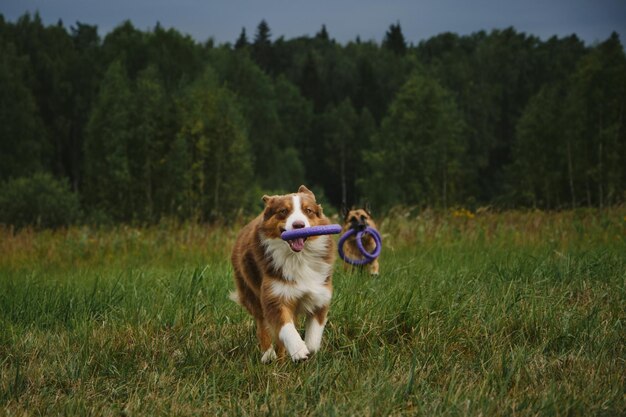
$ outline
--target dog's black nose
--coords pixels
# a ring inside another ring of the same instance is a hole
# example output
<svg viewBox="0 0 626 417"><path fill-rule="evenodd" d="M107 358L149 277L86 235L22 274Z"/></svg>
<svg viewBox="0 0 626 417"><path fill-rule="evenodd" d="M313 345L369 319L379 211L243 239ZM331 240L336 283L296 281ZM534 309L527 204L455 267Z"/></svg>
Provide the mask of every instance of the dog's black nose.
<svg viewBox="0 0 626 417"><path fill-rule="evenodd" d="M298 229L306 227L303 221L295 221L292 225L293 229Z"/></svg>

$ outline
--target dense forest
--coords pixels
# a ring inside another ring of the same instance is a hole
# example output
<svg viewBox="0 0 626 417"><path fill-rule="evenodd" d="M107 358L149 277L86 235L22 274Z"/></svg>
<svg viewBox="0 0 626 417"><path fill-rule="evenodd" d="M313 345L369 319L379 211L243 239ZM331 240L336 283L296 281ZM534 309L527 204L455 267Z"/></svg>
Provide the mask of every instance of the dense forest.
<svg viewBox="0 0 626 417"><path fill-rule="evenodd" d="M379 42L359 39L340 45L323 25L314 37L273 38L269 24L262 20L252 35L244 31L231 43L199 42L173 29L138 30L128 20L101 38L96 27L85 23L44 25L39 16L26 14L13 23L0 18L0 223L54 226L78 221L152 223L166 217L210 221L258 210L262 193L293 192L302 182L308 185L331 207L369 202L379 213L397 205L444 208L458 206L535 207L549 209L617 204L626 200L626 55L617 33L592 46L573 36L543 40L511 28L462 36L447 32L415 44L407 43L399 23L391 25Z"/></svg>

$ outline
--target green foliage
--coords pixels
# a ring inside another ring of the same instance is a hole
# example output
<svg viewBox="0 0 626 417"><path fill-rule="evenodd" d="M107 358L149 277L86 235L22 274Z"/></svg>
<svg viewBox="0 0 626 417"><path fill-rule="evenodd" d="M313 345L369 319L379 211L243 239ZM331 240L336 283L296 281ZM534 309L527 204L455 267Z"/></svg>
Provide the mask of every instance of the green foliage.
<svg viewBox="0 0 626 417"><path fill-rule="evenodd" d="M573 66L586 50L581 42L575 39L567 38L561 41L553 38L544 44L536 37L516 32L512 27L504 30L495 30L488 34L483 31L467 36L445 33L420 43L417 49L418 55L425 68L453 93L466 125L462 139L467 145L466 169L467 191L478 200L506 204L513 194L507 192L510 178L504 174L513 162L512 152L516 138L517 123L529 99L546 83L557 83L568 77Z"/></svg>
<svg viewBox="0 0 626 417"><path fill-rule="evenodd" d="M177 139L180 147L177 164L189 167L184 176L178 182L181 192L179 198L184 204L185 215L200 220L213 220L231 215L240 208L247 206L250 200L252 177L252 161L245 125L234 97L230 91L218 85L216 77L212 69L208 68L201 77L189 86L179 103L182 122Z"/></svg>
<svg viewBox="0 0 626 417"><path fill-rule="evenodd" d="M324 24L315 36L273 40L268 22L262 21L249 41L244 27L235 45L215 45L211 40L201 44L173 29L140 30L127 20L100 39L96 26L78 22L67 30L62 23L46 26L38 14L26 14L13 23L0 18L0 181L42 171L67 180L90 213L116 222L153 223L165 217L215 219L240 204L251 208L261 189L288 193L303 183L320 190L334 207L370 200L381 208L407 203L445 207L454 204L547 207L605 206L622 203L626 197L626 139L623 113L626 81L626 57L617 34L589 48L575 36L543 40L510 28L466 35L443 33L412 46L404 37L399 23L391 24L380 42L356 40L343 45L332 39ZM208 189L197 173L209 174L204 155L197 166L190 163L197 155L189 135L189 122L206 116L192 115L190 91L206 81L205 67L216 70L209 89L226 108L225 118L233 126L216 129L215 144L234 140L242 150L222 153L229 159L214 166L242 164L241 178L247 178L246 193L256 197L242 197L239 185L217 191Z"/></svg>
<svg viewBox="0 0 626 417"><path fill-rule="evenodd" d="M175 133L171 127L173 111L160 78L160 74L155 66L149 66L138 75L133 96L133 104L131 108L131 120L132 125L129 129L132 133L128 146L128 161L129 173L133 180L131 184L128 197L131 206L130 210L135 218L146 220L156 220L157 214L167 206L167 191L163 189L168 182L165 174L163 157L166 153L171 137Z"/></svg>
<svg viewBox="0 0 626 417"><path fill-rule="evenodd" d="M621 201L623 191L626 187L624 165L626 161L626 140L623 114L626 103L624 96L626 89L626 56L618 39L615 35L580 60L574 72L566 79L546 85L530 100L517 126L518 130L514 150L515 181L510 181L519 185L512 188L517 195L527 198L532 205L546 207L561 207L567 203L576 206L584 202L589 205L603 206Z"/></svg>
<svg viewBox="0 0 626 417"><path fill-rule="evenodd" d="M0 184L0 224L11 225L17 228L32 226L39 228L54 228L71 225L79 220L81 212L77 194L71 192L67 183L55 179L49 174L38 173L28 177L13 179Z"/></svg>
<svg viewBox="0 0 626 417"><path fill-rule="evenodd" d="M0 180L27 175L32 172L42 168L45 160L44 156L47 152L45 133L34 98L26 83L25 76L29 69L26 59L18 57L13 44L4 42L0 38Z"/></svg>
<svg viewBox="0 0 626 417"><path fill-rule="evenodd" d="M153 31L149 33L146 41L148 50L148 55L149 59L144 64L143 70L150 65L156 66L164 87L167 92L174 92L200 75L205 65L201 50L193 39L188 35L183 35L174 29L165 30L157 24Z"/></svg>
<svg viewBox="0 0 626 417"><path fill-rule="evenodd" d="M245 54L227 54L224 50L214 51L215 65L220 77L235 94L245 123L254 163L254 171L259 178L259 186L268 189L288 191L305 182L305 174L301 156L306 138L309 134L312 117L311 106L300 94L296 87L283 76L273 80L266 74Z"/></svg>
<svg viewBox="0 0 626 417"><path fill-rule="evenodd" d="M589 205L602 206L620 201L624 198L623 192L626 188L626 123L624 115L626 103L626 55L617 35L613 33L611 37L581 59L571 78L569 95L566 102L567 123L572 123L567 130L566 137L575 146L577 158L574 168L580 175L577 184L577 201L585 201Z"/></svg>
<svg viewBox="0 0 626 417"><path fill-rule="evenodd" d="M149 51L146 39L148 34L136 29L130 21L125 21L107 34L103 41L101 53L104 61L107 66L118 60L124 67L131 78L135 78L138 73L143 69L148 61Z"/></svg>
<svg viewBox="0 0 626 417"><path fill-rule="evenodd" d="M376 205L388 208L394 204L434 206L445 207L449 204L460 202L462 179L461 158L465 147L460 139L462 130L462 120L449 93L433 79L417 71L400 90L390 108L389 116L384 119L379 133L374 136L371 150L366 152L366 162L370 176L363 179L362 186Z"/></svg>
<svg viewBox="0 0 626 417"><path fill-rule="evenodd" d="M80 178L80 152L82 145L81 135L87 117L80 111L88 111L88 104L80 98L93 99L93 81L98 75L98 71L94 71L93 65L85 65L87 57L84 43L78 46L61 24L44 26L38 14L31 18L26 15L18 20L15 27L15 43L23 55L27 56L32 68L32 77L30 81L30 87L36 102L38 113L44 125L45 132L44 137L49 153L43 161L43 169L51 172L56 176L68 177L75 189ZM78 72L79 68L85 73Z"/></svg>
<svg viewBox="0 0 626 417"><path fill-rule="evenodd" d="M276 111L280 120L280 127L276 142L283 148L293 147L297 152L302 153L306 146L307 139L311 133L310 131L313 119L313 110L311 102L305 99L301 94L297 87L283 76L279 76L274 82L274 92L276 103ZM302 165L302 160L305 155L300 155L298 163ZM298 179L303 181L304 177Z"/></svg>
<svg viewBox="0 0 626 417"><path fill-rule="evenodd" d="M363 169L363 151L369 148L369 141L375 125L366 109L359 115L347 98L337 106L330 106L323 115L319 116L317 124L317 133L322 146L318 146L319 160L326 162L319 171L319 181L323 185L332 201L340 201L346 204L360 201L356 188L357 179L367 174Z"/></svg>
<svg viewBox="0 0 626 417"><path fill-rule="evenodd" d="M120 61L116 61L109 66L105 75L89 121L86 128L85 151L85 177L86 185L85 194L86 200L91 207L103 210L110 214L114 220L132 220L132 205L128 197L131 192L132 179L129 164L129 154L133 123L131 115L133 100L130 83L125 70Z"/></svg>
<svg viewBox="0 0 626 417"><path fill-rule="evenodd" d="M516 198L510 198L518 203L535 207L559 207L563 202L561 192L567 189L562 182L567 178L568 148L571 152L571 145L565 142L563 135L563 109L559 104L563 102L564 96L563 88L556 89L549 86L544 88L530 100L517 125L516 143L513 149L515 163L512 174L515 180L510 182L517 185L513 188Z"/></svg>
<svg viewBox="0 0 626 417"><path fill-rule="evenodd" d="M78 190L83 180L84 146L86 126L89 120L94 102L102 76L103 70L100 66L99 58L100 50L100 39L97 32L97 27L84 24L77 22L76 27L71 28L71 37L76 53L73 61L69 67L69 76L72 81L72 89L70 111L70 117L71 123L68 136L59 142L64 143L61 164L74 189Z"/></svg>

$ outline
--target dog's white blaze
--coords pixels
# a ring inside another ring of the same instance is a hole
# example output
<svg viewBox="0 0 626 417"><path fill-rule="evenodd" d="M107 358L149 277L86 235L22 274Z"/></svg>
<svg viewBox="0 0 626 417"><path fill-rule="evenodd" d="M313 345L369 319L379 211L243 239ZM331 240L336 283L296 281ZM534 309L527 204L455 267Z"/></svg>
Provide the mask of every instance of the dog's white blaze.
<svg viewBox="0 0 626 417"><path fill-rule="evenodd" d="M304 359L308 356L309 352L305 343L296 329L293 323L289 322L282 326L281 330L279 332L279 338L284 344L286 349L294 361Z"/></svg>
<svg viewBox="0 0 626 417"><path fill-rule="evenodd" d="M326 321L321 325L314 316L307 317L305 339L305 343L308 349L312 353L317 352L320 348L321 344L322 336Z"/></svg>
<svg viewBox="0 0 626 417"><path fill-rule="evenodd" d="M287 217L285 226L286 230L292 230L294 222L298 221L302 221L305 225L305 227L310 227L310 223L306 215L302 211L300 195L295 194L292 196L293 206L293 210L291 214Z"/></svg>

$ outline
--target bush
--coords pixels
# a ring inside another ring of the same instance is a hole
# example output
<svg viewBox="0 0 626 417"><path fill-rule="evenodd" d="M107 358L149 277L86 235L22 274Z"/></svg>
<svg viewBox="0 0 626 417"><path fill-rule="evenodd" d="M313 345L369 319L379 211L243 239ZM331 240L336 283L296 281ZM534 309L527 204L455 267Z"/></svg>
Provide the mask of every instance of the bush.
<svg viewBox="0 0 626 417"><path fill-rule="evenodd" d="M67 182L57 180L49 174L38 173L30 177L10 180L0 185L0 223L20 228L27 226L33 226L39 228L54 228L68 225L77 221L80 215L80 205L77 194L71 192Z"/></svg>

